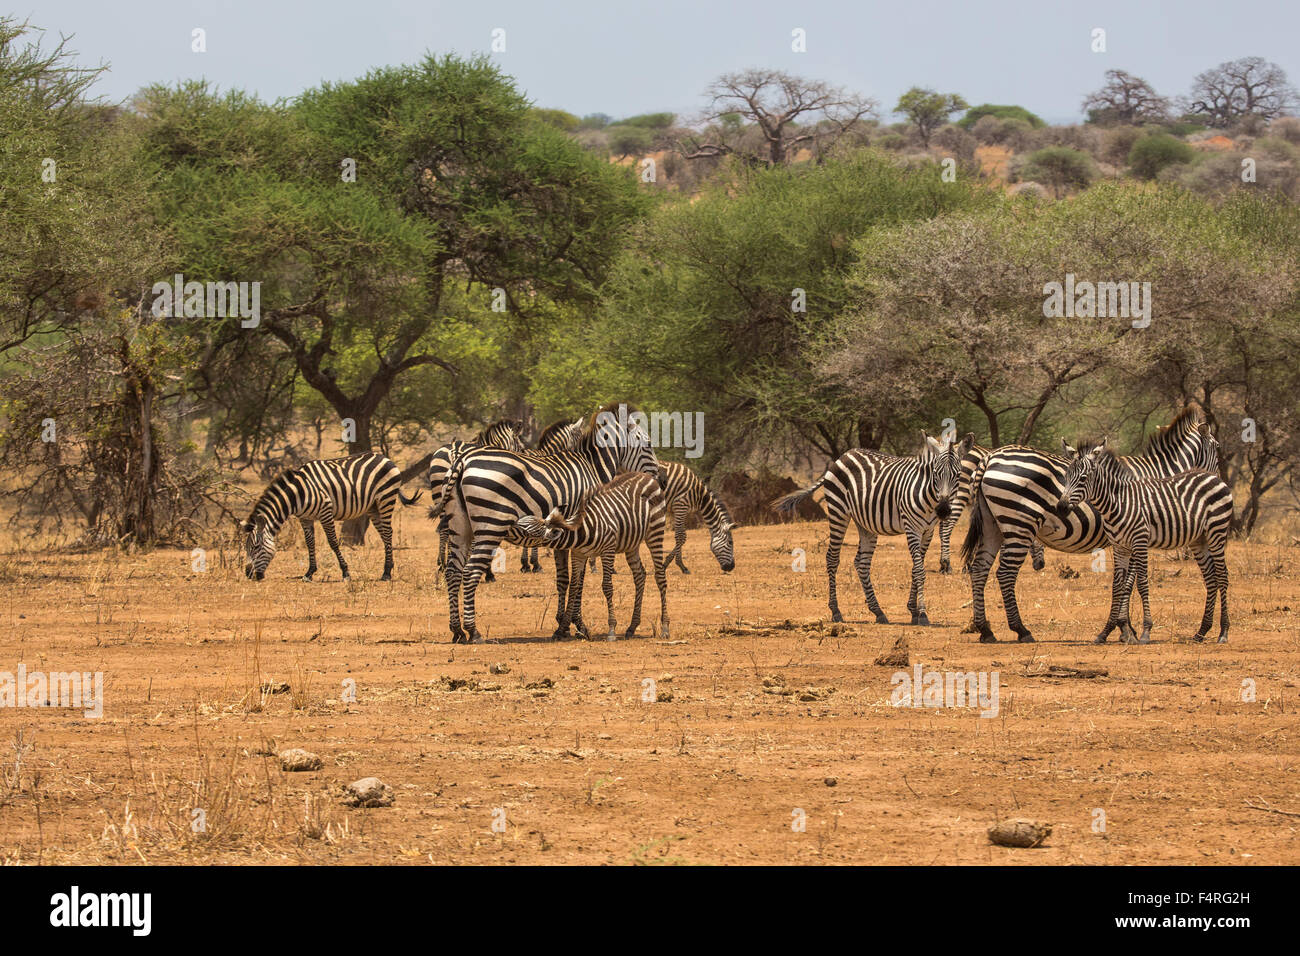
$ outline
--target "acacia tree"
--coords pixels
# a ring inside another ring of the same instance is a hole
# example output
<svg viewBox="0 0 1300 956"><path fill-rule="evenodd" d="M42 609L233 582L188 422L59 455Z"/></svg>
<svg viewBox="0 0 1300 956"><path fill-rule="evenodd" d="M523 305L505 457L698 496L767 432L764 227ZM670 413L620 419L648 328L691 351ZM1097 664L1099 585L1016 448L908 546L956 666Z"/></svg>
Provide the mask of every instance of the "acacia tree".
<svg viewBox="0 0 1300 956"><path fill-rule="evenodd" d="M684 153L690 159L736 155L749 162L775 167L790 161L793 152L801 147L823 149L875 114L876 101L821 81L810 81L778 70L753 69L721 75L705 92L711 101L702 118L705 130L686 139ZM758 132L757 141L751 146L746 143L745 122Z"/></svg>
<svg viewBox="0 0 1300 956"><path fill-rule="evenodd" d="M931 136L935 130L947 123L950 116L954 113L969 109L969 104L958 94L941 94L931 90L918 87L913 87L901 96L894 110L896 114L904 115L916 129L924 146L928 148Z"/></svg>

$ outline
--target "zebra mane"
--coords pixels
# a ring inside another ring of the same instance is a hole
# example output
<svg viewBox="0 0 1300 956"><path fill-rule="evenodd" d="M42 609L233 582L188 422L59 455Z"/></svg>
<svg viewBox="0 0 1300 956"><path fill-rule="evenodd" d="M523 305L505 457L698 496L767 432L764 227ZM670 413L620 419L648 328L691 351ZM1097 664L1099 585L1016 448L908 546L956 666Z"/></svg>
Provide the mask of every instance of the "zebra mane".
<svg viewBox="0 0 1300 956"><path fill-rule="evenodd" d="M487 426L478 433L474 441L481 445L486 444L489 436L492 431L498 429L507 429L513 432L522 439L523 426L523 422L518 420L506 419L498 419Z"/></svg>
<svg viewBox="0 0 1300 956"><path fill-rule="evenodd" d="M1163 449L1174 449L1184 441L1202 422L1201 410L1194 404L1188 404L1166 425L1158 427L1148 440L1145 453L1151 455Z"/></svg>
<svg viewBox="0 0 1300 956"><path fill-rule="evenodd" d="M278 500L273 493L276 489L287 485L291 477L296 473L297 469L290 469L281 473L268 484L255 502L247 520L248 523L255 523L258 518L262 518L269 524L273 508L269 505Z"/></svg>
<svg viewBox="0 0 1300 956"><path fill-rule="evenodd" d="M580 444L586 444L591 442L600 426L601 417L607 414L618 418L620 406L624 409L627 417L639 409L630 402L608 402L598 408L589 418L585 419L582 429L576 441Z"/></svg>
<svg viewBox="0 0 1300 956"><path fill-rule="evenodd" d="M554 422L547 426L539 435L535 444L540 448L549 440L573 427L578 424L579 420L571 421L563 419Z"/></svg>

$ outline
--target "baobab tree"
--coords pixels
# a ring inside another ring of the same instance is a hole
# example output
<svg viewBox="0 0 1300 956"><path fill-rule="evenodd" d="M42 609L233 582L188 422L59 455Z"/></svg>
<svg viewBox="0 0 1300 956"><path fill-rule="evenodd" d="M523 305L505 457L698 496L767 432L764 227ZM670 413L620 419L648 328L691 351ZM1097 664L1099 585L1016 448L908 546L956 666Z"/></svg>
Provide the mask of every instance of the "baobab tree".
<svg viewBox="0 0 1300 956"><path fill-rule="evenodd" d="M874 116L877 103L869 98L820 81L811 81L777 70L753 69L722 75L705 91L711 102L703 117L704 133L689 139L684 154L691 159L736 154L752 162L775 167L786 163L799 147L815 148L830 145L862 121ZM744 120L759 132L759 148L749 147L744 141Z"/></svg>
<svg viewBox="0 0 1300 956"><path fill-rule="evenodd" d="M1293 109L1298 101L1297 92L1288 82L1286 73L1281 67L1255 55L1223 63L1214 69L1203 72L1195 77L1190 97L1190 113L1204 118L1210 126L1223 128L1249 115L1270 120Z"/></svg>

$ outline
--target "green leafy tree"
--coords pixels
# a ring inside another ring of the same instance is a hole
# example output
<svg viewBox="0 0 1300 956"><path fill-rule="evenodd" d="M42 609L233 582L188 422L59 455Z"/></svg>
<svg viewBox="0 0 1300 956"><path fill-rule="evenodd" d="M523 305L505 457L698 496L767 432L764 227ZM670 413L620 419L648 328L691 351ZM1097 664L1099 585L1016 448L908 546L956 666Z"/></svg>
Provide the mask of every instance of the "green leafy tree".
<svg viewBox="0 0 1300 956"><path fill-rule="evenodd" d="M1190 145L1166 133L1156 133L1139 138L1135 141L1128 154L1128 164L1135 174L1144 179L1154 179L1161 170L1170 165L1192 162L1196 154Z"/></svg>
<svg viewBox="0 0 1300 956"><path fill-rule="evenodd" d="M909 123L915 127L924 145L928 148L931 136L938 128L946 124L953 113L969 109L969 104L958 94L941 94L929 89L914 87L903 93L894 109L895 113L906 117Z"/></svg>
<svg viewBox="0 0 1300 956"><path fill-rule="evenodd" d="M1051 187L1057 199L1069 188L1084 188L1096 178L1096 166L1090 156L1083 151L1063 146L1042 148L1030 154L1020 172L1020 180L1039 182Z"/></svg>

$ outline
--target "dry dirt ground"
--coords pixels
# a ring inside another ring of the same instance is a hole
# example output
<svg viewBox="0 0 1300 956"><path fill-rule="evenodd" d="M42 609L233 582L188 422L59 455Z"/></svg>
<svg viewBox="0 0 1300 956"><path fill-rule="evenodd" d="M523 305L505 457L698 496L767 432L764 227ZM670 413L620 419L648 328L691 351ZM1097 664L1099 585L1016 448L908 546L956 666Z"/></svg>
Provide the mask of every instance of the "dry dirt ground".
<svg viewBox="0 0 1300 956"><path fill-rule="evenodd" d="M506 572L479 592L486 646L451 646L430 525L415 508L401 517L395 582L378 583L378 540L348 557L356 579L345 586L327 551L316 583L301 582L305 550L289 539L261 584L246 581L230 545L208 551L203 572L189 551L0 554L0 671L102 671L103 717L61 708L0 708L0 858L17 863L491 863L1292 864L1300 862L1300 589L1293 539L1231 545L1231 643L1181 644L1198 620L1204 593L1194 563L1153 555L1154 644L1137 647L1090 644L1108 602L1108 576L1091 571L1092 558L1049 553L1045 572L1023 571L1019 599L1040 643L1011 644L994 583L989 611L1003 644L981 645L961 629L970 617L967 579L936 574L937 546L928 559L931 628L870 623L847 551L839 582L846 628L826 625L823 523L738 529L736 573L724 576L708 554L705 532L691 532L687 576L670 571L671 641L650 632L659 611L652 581L639 639L551 642L554 590L549 557L541 575L521 575L513 549ZM998 672L999 713L983 718L976 707L893 707L893 667L872 663L901 637L925 670ZM904 622L908 564L902 538L882 540L875 566L876 587L892 619ZM1036 850L993 847L985 834L991 823L1014 815L1052 824L1053 834ZM373 774L393 787L393 806L359 810L342 804L342 785ZM298 746L320 755L321 770L286 773L274 753ZM630 574L615 577L620 621L628 619ZM605 620L598 582L588 587L587 620ZM792 570L795 548L806 551L807 571ZM1053 674L1052 666L1105 675Z"/></svg>

